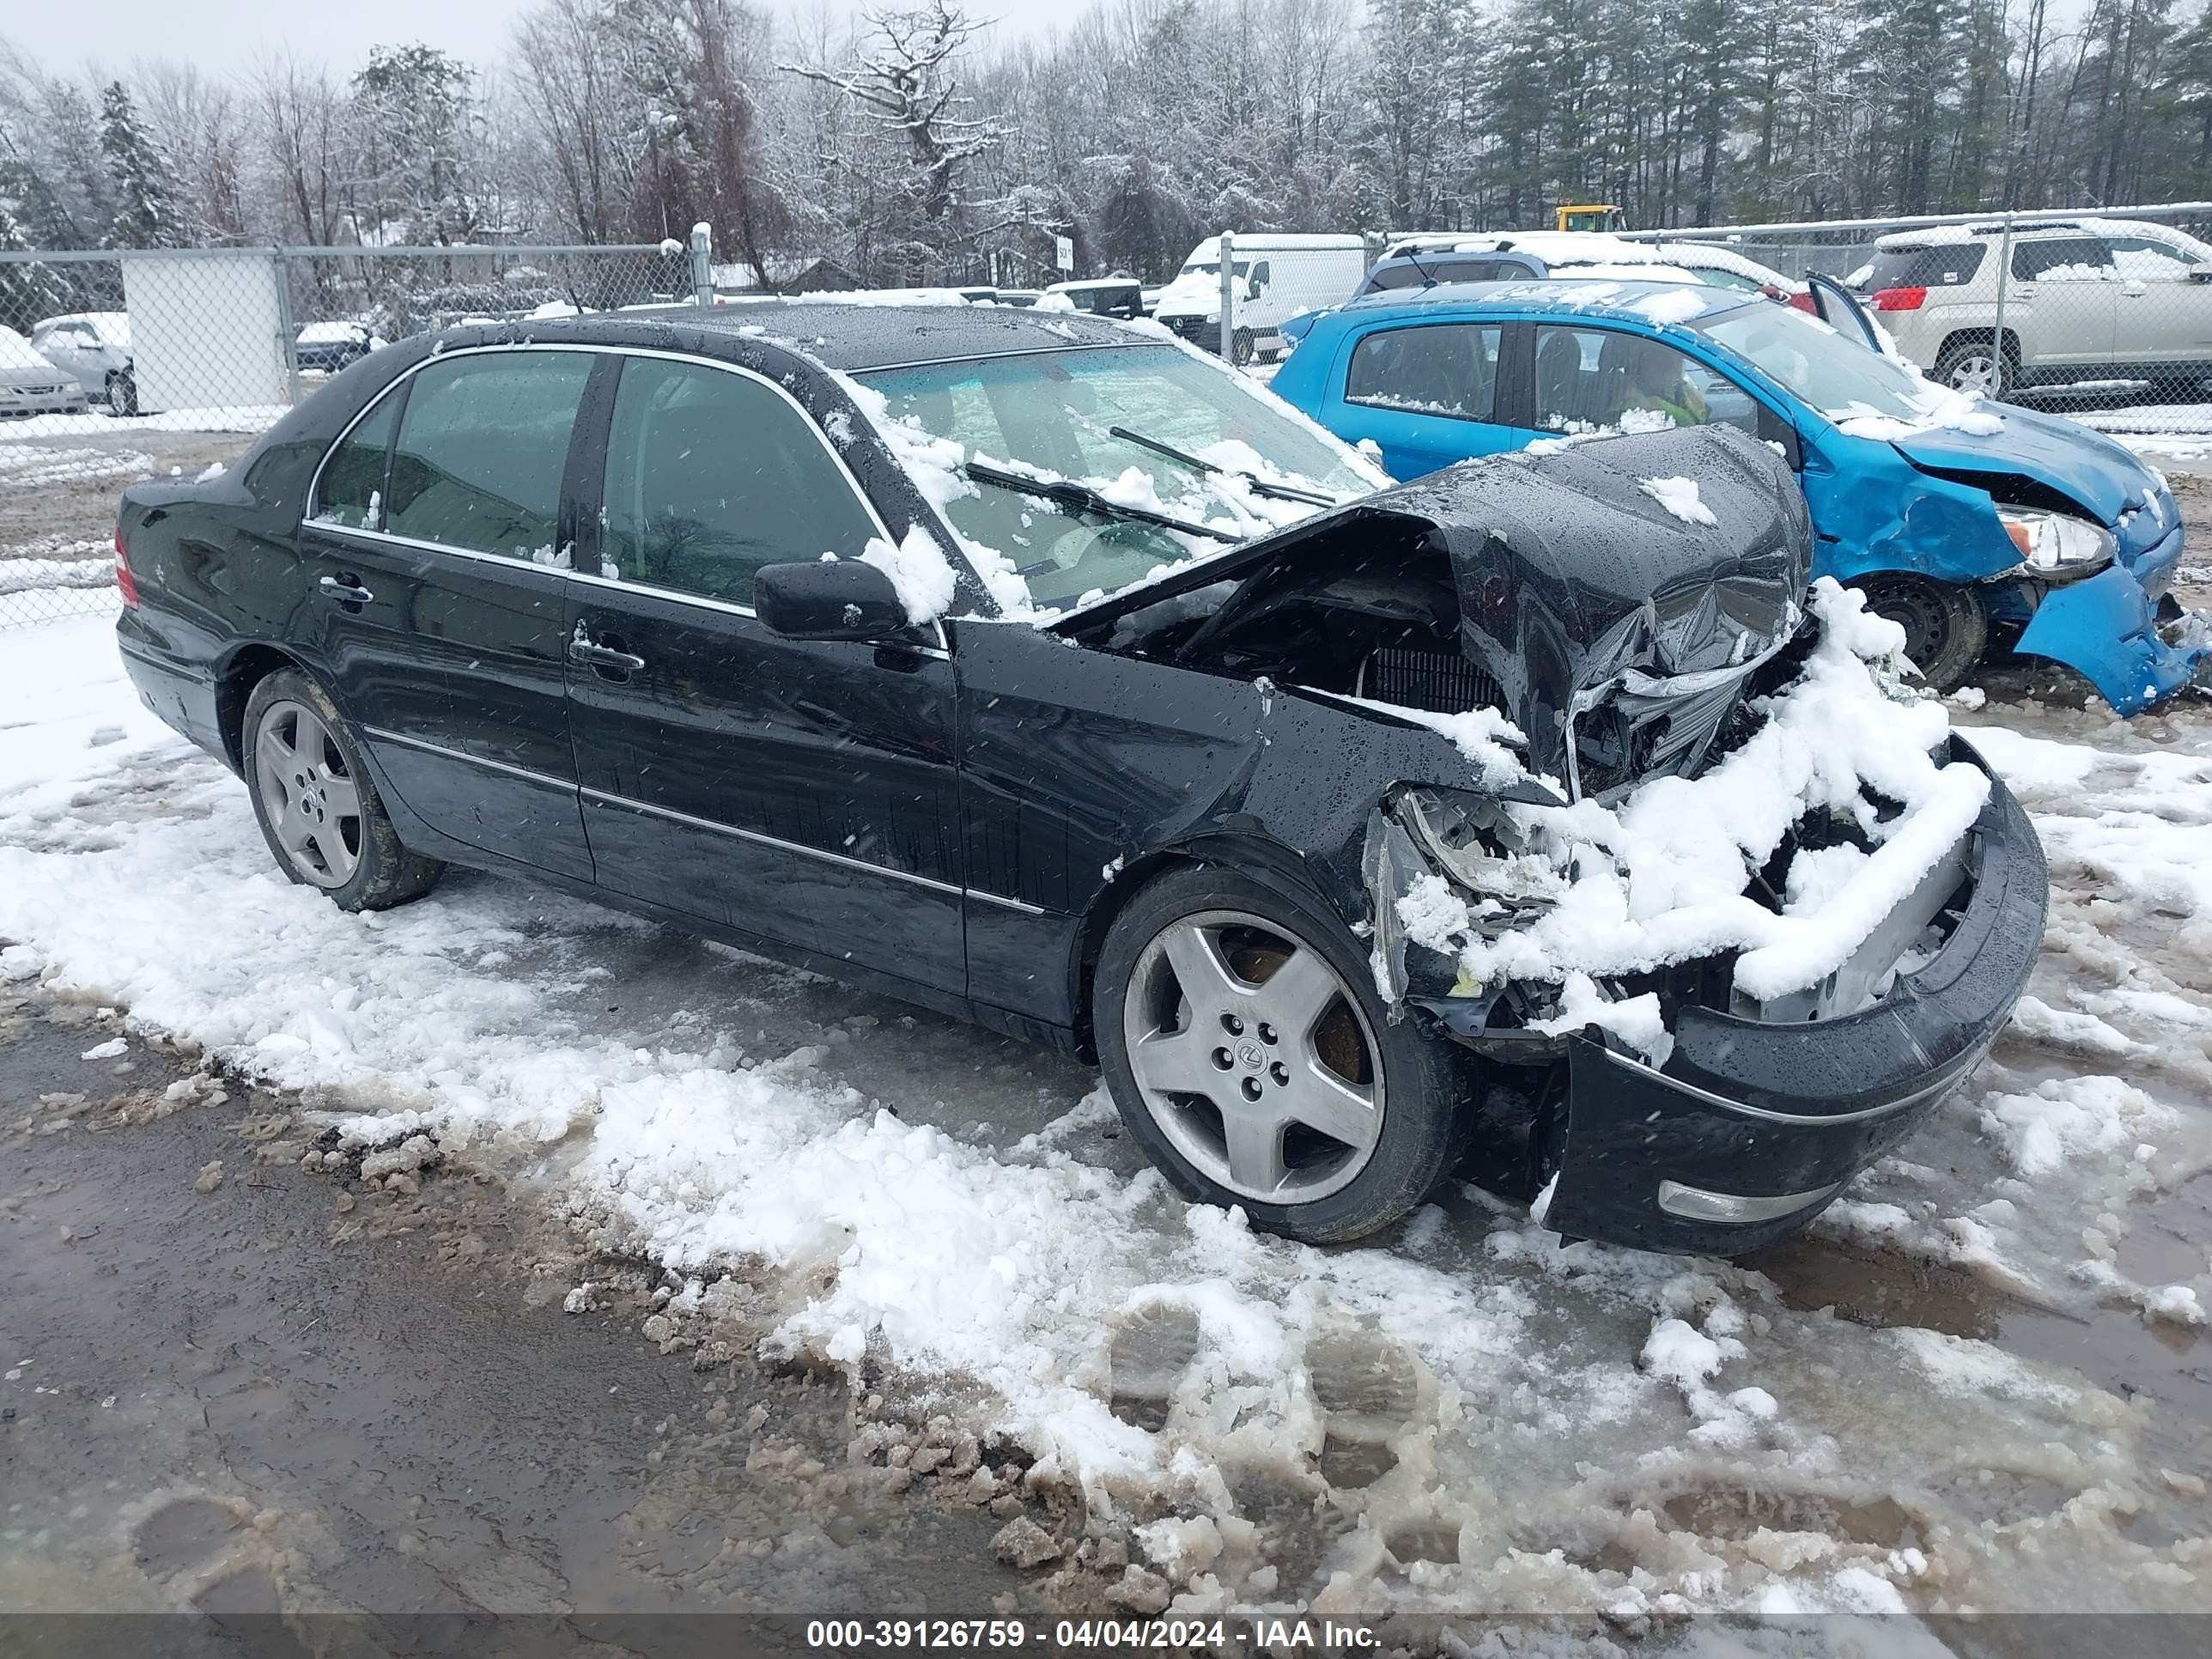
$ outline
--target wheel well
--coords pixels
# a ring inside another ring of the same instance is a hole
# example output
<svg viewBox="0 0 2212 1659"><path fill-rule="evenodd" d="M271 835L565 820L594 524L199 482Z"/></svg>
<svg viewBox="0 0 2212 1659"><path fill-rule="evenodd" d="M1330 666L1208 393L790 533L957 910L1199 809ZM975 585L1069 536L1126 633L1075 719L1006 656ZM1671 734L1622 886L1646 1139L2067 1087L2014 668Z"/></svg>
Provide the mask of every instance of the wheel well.
<svg viewBox="0 0 2212 1659"><path fill-rule="evenodd" d="M1987 344L1998 337L1996 330L1984 328L1956 330L1944 337L1936 354L1937 362L1954 349L1976 344ZM2008 328L2002 331L2001 349L2017 364L2021 356L2019 337L2014 330Z"/></svg>
<svg viewBox="0 0 2212 1659"><path fill-rule="evenodd" d="M296 660L275 647L256 643L242 647L230 657L218 674L216 690L217 721L229 762L234 769L243 771L243 721L246 705L255 686L271 672L298 666Z"/></svg>
<svg viewBox="0 0 2212 1659"><path fill-rule="evenodd" d="M1134 898L1160 876L1191 863L1217 862L1259 880L1273 879L1305 888L1334 909L1297 854L1277 843L1256 837L1218 835L1147 854L1126 864L1096 896L1080 921L1073 960L1073 1011L1076 1054L1085 1063L1096 1064L1097 1056L1091 1018L1091 1000L1097 963L1114 921Z"/></svg>

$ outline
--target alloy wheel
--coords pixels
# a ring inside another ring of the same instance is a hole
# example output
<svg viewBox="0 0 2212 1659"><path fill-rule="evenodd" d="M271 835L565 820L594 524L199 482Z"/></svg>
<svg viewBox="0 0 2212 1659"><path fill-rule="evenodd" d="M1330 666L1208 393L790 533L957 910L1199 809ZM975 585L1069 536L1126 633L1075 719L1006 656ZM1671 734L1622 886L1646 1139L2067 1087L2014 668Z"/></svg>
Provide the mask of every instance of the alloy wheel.
<svg viewBox="0 0 2212 1659"><path fill-rule="evenodd" d="M1162 927L1140 953L1122 1006L1123 1031L1129 1065L1147 1113L1181 1155L1209 1180L1243 1197L1273 1204L1298 1204L1324 1198L1352 1181L1373 1156L1383 1122L1384 1091L1377 1044L1363 1011L1334 969L1318 951L1276 924L1238 910L1213 910L1181 918Z"/></svg>
<svg viewBox="0 0 2212 1659"><path fill-rule="evenodd" d="M1952 389L1994 399L2002 392L2003 386L2002 365L1996 352L1987 349L1975 349L1954 360L1948 380Z"/></svg>
<svg viewBox="0 0 2212 1659"><path fill-rule="evenodd" d="M329 728L317 712L298 702L277 701L264 710L255 738L253 760L256 784L274 835L296 872L313 884L331 890L346 885L359 867L363 828L360 791Z"/></svg>

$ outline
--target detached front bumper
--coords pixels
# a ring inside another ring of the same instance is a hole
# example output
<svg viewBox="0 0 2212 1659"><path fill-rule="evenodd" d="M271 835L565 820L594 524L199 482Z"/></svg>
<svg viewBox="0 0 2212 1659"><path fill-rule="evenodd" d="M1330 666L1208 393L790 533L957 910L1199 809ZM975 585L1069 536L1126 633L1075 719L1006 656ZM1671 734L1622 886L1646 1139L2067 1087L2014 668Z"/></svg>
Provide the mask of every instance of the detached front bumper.
<svg viewBox="0 0 2212 1659"><path fill-rule="evenodd" d="M2205 645L2175 646L2162 636L2158 624L2157 604L2170 586L2185 547L2185 532L2178 522L2159 542L2090 577L2044 592L2016 645L2017 651L2057 661L2079 672L2124 718L2140 713L2187 685L2208 653Z"/></svg>
<svg viewBox="0 0 2212 1659"><path fill-rule="evenodd" d="M1563 1235L1657 1250L1726 1255L1753 1249L1806 1224L1850 1178L1907 1136L1977 1065L2008 1018L2040 947L2049 887L2043 852L2025 813L1994 775L1990 796L1970 831L1966 867L1972 896L1942 950L1869 1009L1832 1019L1799 1023L1752 1020L1697 1006L1668 1010L1675 1045L1664 1067L1656 1069L1586 1034L1570 1041L1564 1098L1555 1091L1535 1132L1543 1168L1555 1175L1545 1223ZM1446 999L1422 1003L1455 1037L1478 1043ZM1966 743L1954 737L1951 758L1988 768Z"/></svg>

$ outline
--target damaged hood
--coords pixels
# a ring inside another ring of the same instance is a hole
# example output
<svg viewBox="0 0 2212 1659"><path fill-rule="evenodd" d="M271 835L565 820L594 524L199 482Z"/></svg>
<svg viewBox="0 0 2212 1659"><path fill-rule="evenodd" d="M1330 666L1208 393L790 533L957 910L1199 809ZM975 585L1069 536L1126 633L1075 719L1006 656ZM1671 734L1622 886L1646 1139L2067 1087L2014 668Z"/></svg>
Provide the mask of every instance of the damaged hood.
<svg viewBox="0 0 2212 1659"><path fill-rule="evenodd" d="M1565 778L1573 712L1627 674L1686 684L1755 662L1797 630L1809 579L1811 532L1802 495L1791 470L1771 449L1730 428L1714 427L1603 439L1471 461L1304 521L1084 611L1062 626L1093 627L1210 585L1246 579L1313 559L1343 558L1369 535L1415 530L1449 555L1455 577L1463 653L1499 688L1502 709L1528 738L1528 763L1538 772Z"/></svg>
<svg viewBox="0 0 2212 1659"><path fill-rule="evenodd" d="M1764 445L1725 425L1602 439L1455 467L1408 488L1394 505L1431 517L1451 554L1458 583L1463 649L1502 689L1506 712L1528 736L1533 768L1565 776L1570 725L1577 708L1626 675L1685 685L1759 660L1797 631L1809 577L1812 536L1802 492L1787 464Z"/></svg>
<svg viewBox="0 0 2212 1659"><path fill-rule="evenodd" d="M2003 478L2024 477L2078 501L2107 527L2116 526L2124 512L2140 508L2158 487L2155 475L2136 456L2118 442L2071 421L2008 404L2001 410L2002 430L1985 435L1943 426L1891 441L1905 459L1920 471L1978 483L2002 497Z"/></svg>

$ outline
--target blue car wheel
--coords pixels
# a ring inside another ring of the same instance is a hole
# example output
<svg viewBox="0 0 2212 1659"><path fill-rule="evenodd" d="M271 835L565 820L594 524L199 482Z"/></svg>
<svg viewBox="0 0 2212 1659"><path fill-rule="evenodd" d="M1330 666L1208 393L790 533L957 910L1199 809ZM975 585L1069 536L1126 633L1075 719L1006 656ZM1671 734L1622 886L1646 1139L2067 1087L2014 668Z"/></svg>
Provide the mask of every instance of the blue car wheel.
<svg viewBox="0 0 2212 1659"><path fill-rule="evenodd" d="M1856 584L1866 594L1869 611L1899 623L1906 632L1905 653L1920 670L1926 684L1937 691L1947 692L1959 687L1979 661L1987 645L1988 617L1977 595L1961 586L1906 574L1870 575Z"/></svg>

